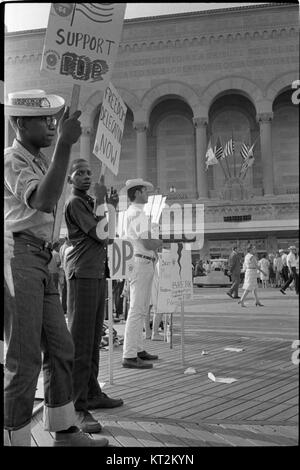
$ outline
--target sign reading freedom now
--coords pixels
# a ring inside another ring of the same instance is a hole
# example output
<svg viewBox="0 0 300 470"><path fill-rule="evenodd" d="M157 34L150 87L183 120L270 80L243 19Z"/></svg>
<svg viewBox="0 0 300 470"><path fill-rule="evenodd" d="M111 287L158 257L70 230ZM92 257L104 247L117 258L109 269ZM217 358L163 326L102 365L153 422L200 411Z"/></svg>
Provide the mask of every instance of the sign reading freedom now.
<svg viewBox="0 0 300 470"><path fill-rule="evenodd" d="M72 80L74 84L94 85L99 90L103 90L109 81L117 55L122 32L126 3L52 3L46 33L41 66L41 71L57 74L63 79Z"/></svg>
<svg viewBox="0 0 300 470"><path fill-rule="evenodd" d="M109 83L104 92L103 101L101 107L98 125L93 152L101 162L107 166L111 170L114 175L118 175L121 149L121 144L125 122L127 107L113 85Z"/></svg>

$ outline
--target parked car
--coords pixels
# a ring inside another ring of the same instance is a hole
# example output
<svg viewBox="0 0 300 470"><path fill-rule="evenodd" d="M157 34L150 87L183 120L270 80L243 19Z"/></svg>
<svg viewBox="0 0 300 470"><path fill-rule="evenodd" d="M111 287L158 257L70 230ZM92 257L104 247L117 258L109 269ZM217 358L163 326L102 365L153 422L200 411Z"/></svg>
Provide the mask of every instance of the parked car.
<svg viewBox="0 0 300 470"><path fill-rule="evenodd" d="M205 271L204 275L200 276L195 276L193 279L193 284L199 287L208 286L230 286L231 284L230 278L228 274L228 259L219 258L217 259L213 259L209 260L209 267L207 271Z"/></svg>

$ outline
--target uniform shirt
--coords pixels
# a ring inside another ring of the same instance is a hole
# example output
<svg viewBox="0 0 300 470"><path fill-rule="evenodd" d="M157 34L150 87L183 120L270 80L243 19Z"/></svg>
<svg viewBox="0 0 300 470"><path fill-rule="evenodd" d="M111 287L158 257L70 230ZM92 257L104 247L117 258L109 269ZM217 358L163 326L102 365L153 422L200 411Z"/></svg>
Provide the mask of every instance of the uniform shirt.
<svg viewBox="0 0 300 470"><path fill-rule="evenodd" d="M129 239L133 245L134 254L140 254L145 255L151 257L156 257L155 252L151 250L146 249L141 242L142 236L144 234L144 239L147 237L145 233L151 231L150 220L144 211L144 205L140 204L132 203L129 207L126 212L125 223L125 238Z"/></svg>
<svg viewBox="0 0 300 470"><path fill-rule="evenodd" d="M45 156L41 153L36 157L29 152L24 147L19 141L15 139L12 146L5 149L4 158L4 183L5 223L7 231L16 232L24 231L49 242L52 238L54 215L53 213L46 213L30 207L29 200L31 195L37 188L47 171L49 165Z"/></svg>
<svg viewBox="0 0 300 470"><path fill-rule="evenodd" d="M287 256L287 265L289 268L292 267L297 267L297 259L294 253L290 252Z"/></svg>
<svg viewBox="0 0 300 470"><path fill-rule="evenodd" d="M93 214L94 199L79 190L75 190L68 200L65 206L65 219L68 232L68 238L71 243L73 248L66 253L66 278L70 279L74 277L79 278L93 278L100 279L108 276L107 267L107 252L106 241L97 241L88 235L89 231L97 226L97 224L101 218Z"/></svg>

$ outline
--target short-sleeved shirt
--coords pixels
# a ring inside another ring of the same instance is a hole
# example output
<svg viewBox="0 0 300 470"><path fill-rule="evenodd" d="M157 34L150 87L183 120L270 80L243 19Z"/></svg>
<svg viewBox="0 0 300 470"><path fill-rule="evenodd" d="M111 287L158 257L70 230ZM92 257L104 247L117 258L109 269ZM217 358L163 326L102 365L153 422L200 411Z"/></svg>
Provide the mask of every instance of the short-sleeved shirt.
<svg viewBox="0 0 300 470"><path fill-rule="evenodd" d="M95 228L102 217L97 216L93 213L94 201L89 195L75 190L68 200L65 206L65 219L68 232L68 238L71 243L73 248L66 253L66 279L79 278L87 278L100 279L108 276L107 261L107 245L105 240L96 241L95 239L88 235L91 229Z"/></svg>
<svg viewBox="0 0 300 470"><path fill-rule="evenodd" d="M297 263L296 262L296 257L294 253L290 252L287 256L287 265L290 267L296 267Z"/></svg>
<svg viewBox="0 0 300 470"><path fill-rule="evenodd" d="M156 256L154 251L146 249L143 245L141 241L143 235L147 232L151 231L150 220L143 209L145 207L141 204L132 203L129 207L126 212L125 225L125 238L129 239L132 242L134 250L134 254L140 254L152 257Z"/></svg>
<svg viewBox="0 0 300 470"><path fill-rule="evenodd" d="M31 207L29 201L32 194L37 188L47 171L49 164L45 156L40 152L38 156L31 154L19 141L15 139L12 146L5 149L4 158L4 181L5 223L7 231L18 232L23 231L49 242L51 241L52 237L54 218L54 214L40 211Z"/></svg>

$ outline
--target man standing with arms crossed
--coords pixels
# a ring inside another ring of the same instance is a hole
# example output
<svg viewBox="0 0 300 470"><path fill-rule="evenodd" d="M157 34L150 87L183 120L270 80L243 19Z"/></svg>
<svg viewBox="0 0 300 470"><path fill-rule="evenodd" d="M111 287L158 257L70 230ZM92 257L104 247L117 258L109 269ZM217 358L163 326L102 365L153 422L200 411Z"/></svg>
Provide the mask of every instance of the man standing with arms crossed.
<svg viewBox="0 0 300 470"><path fill-rule="evenodd" d="M66 108L57 129L57 121L64 107L64 99L55 95L47 95L43 90L31 90L9 94L5 109L16 135L13 145L5 150L5 215L6 229L13 233L14 245L14 254L11 263L15 294L11 308L9 301L5 306L4 334L7 347L4 380L4 414L5 444L13 446L31 446L31 421L38 376L43 365L43 371L45 404L44 411L44 428L55 433L54 446L107 446L107 439L94 440L79 430L76 425L77 421L73 400L72 375L74 348L71 336L67 328L57 289L55 287L48 268L51 256L55 207L62 192L72 147L79 139L81 132L81 126L78 120L81 112L77 111L69 118L69 109ZM50 147L58 129L58 136L51 163L41 152L41 148Z"/></svg>
<svg viewBox="0 0 300 470"><path fill-rule="evenodd" d="M144 211L144 206L148 201L147 189L153 189L153 185L139 178L128 180L125 185L128 197L131 203L126 213L126 219L125 236L132 242L134 251L134 269L129 281L130 283L130 306L126 323L124 335L123 358L122 364L125 368L148 369L152 368L153 364L147 361L159 359L157 355L152 355L146 352L143 347L143 329L144 321L149 309L151 293L155 264L157 260L157 251L162 245L162 241L153 237L150 220L146 215Z"/></svg>

